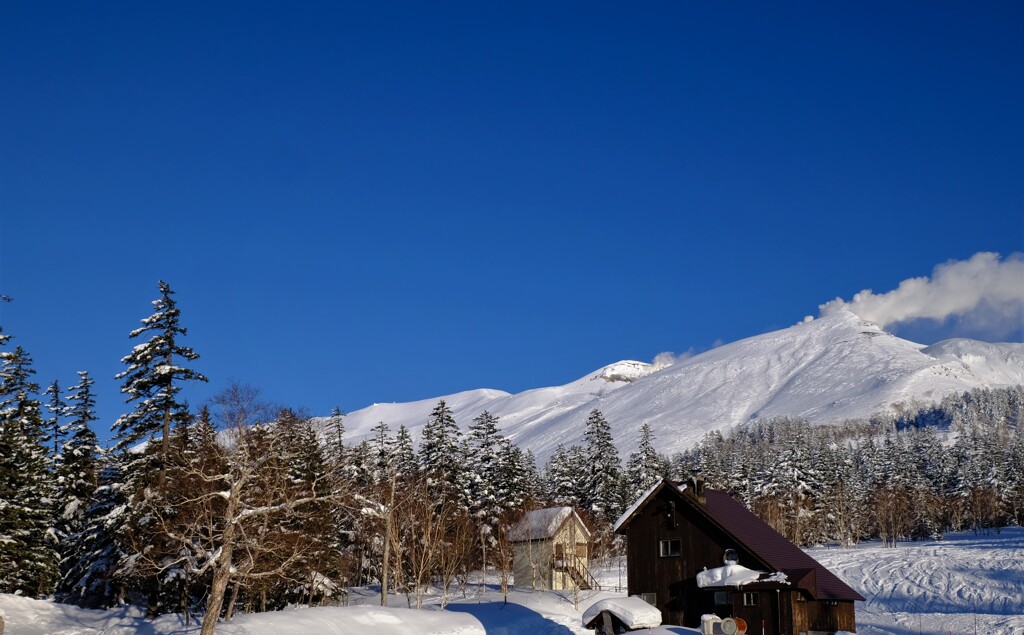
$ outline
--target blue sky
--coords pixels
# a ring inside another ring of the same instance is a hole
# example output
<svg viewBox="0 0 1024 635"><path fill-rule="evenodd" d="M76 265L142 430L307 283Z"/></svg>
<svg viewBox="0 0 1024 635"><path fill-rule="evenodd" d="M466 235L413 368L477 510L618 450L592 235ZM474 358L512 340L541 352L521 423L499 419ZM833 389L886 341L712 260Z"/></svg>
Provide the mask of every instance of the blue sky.
<svg viewBox="0 0 1024 635"><path fill-rule="evenodd" d="M649 360L662 351L696 350L791 325L836 297L848 300L864 288L883 294L943 263L993 251L1006 261L1024 249L1024 10L1022 3L455 3L40 3L6 1L0 9L0 289L15 300L1 307L0 324L34 357L40 383L72 384L80 368L96 376L102 429L126 409L113 378L134 342L126 336L149 311L161 278L175 289L200 369L212 382L190 393L196 404L233 379L261 387L268 398L319 414L485 387L514 391L563 383L620 358ZM934 340L952 335L1021 340L1020 324L954 318L893 324L896 333Z"/></svg>

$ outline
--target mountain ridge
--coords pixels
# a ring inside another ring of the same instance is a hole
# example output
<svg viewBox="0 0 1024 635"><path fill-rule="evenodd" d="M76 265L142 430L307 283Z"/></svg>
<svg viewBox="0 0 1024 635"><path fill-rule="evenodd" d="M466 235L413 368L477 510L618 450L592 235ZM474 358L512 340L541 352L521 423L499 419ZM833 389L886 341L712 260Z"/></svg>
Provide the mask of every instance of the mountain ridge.
<svg viewBox="0 0 1024 635"><path fill-rule="evenodd" d="M619 450L624 455L638 446L640 425L648 422L663 454L686 450L710 431L729 429L766 416L801 416L818 425L866 417L899 404L936 402L948 394L972 389L1024 384L1024 344L952 339L926 346L899 338L843 309L826 317L729 343L666 367L629 360L612 363L565 385L537 388L513 394L493 389L471 390L408 403L377 404L346 415L346 429L353 442L368 434L382 420L394 430L404 424L416 438L438 400L445 400L463 430L484 410L499 417L502 433L522 447L532 450L541 465L558 446L583 443L584 423L591 409L600 409L610 423Z"/></svg>

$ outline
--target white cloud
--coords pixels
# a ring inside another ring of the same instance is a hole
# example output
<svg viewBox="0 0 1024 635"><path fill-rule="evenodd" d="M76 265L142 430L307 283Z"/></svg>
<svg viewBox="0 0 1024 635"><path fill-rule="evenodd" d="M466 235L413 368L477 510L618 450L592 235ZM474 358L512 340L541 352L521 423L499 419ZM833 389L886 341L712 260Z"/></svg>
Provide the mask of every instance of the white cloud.
<svg viewBox="0 0 1024 635"><path fill-rule="evenodd" d="M668 351L657 354L652 362L655 370L660 370L693 356L694 352L692 348L690 350L683 352L678 355Z"/></svg>
<svg viewBox="0 0 1024 635"><path fill-rule="evenodd" d="M876 294L869 288L858 293L848 302L840 298L819 306L822 317L844 308L884 328L891 325L924 319L940 322L953 318L976 329L983 329L995 334L1020 330L1024 307L1024 254L1015 253L1002 260L997 253L979 252L967 260L946 262L935 267L931 277L918 277L902 281L897 288L886 293Z"/></svg>

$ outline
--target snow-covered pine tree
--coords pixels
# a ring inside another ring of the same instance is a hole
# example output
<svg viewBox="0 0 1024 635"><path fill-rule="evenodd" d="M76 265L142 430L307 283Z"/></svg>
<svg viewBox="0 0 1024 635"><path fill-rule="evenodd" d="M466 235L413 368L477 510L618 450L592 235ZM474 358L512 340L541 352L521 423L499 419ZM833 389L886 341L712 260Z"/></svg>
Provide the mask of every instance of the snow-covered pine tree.
<svg viewBox="0 0 1024 635"><path fill-rule="evenodd" d="M127 510L125 504L123 472L120 461L123 455L102 451L98 456L98 485L92 497L92 503L86 511L82 529L67 539L69 543L68 553L73 555L66 564L67 570L58 584L57 595L59 599L87 608L108 608L122 602L125 594L124 579L116 573L118 564L125 555L117 539L117 534L127 518Z"/></svg>
<svg viewBox="0 0 1024 635"><path fill-rule="evenodd" d="M66 433L67 439L60 452L62 459L57 470L56 521L56 533L59 541L60 573L62 580L74 566L80 554L76 550L75 537L86 527L87 513L93 502L98 481L99 455L100 450L97 437L91 428L91 423L95 421L95 400L92 390L93 382L87 371L79 371L79 384L69 388Z"/></svg>
<svg viewBox="0 0 1024 635"><path fill-rule="evenodd" d="M276 529L283 534L281 542L294 545L291 553L285 552L286 566L283 577L297 582L287 593L287 599L291 602L309 603L322 596L323 573L336 568L339 554L332 549L334 520L328 497L331 493L331 480L322 448L309 418L286 408L280 414L271 434L273 446L281 448L281 457L287 465L287 477L286 491L279 495L284 500L293 502L286 516Z"/></svg>
<svg viewBox="0 0 1024 635"><path fill-rule="evenodd" d="M522 464L524 469L524 476L522 486L524 505L529 504L544 497L545 488L542 476L537 466L536 458L532 450L528 449L523 454ZM518 449L521 450L518 446L514 446Z"/></svg>
<svg viewBox="0 0 1024 635"><path fill-rule="evenodd" d="M440 400L432 412L422 432L419 455L421 468L427 479L429 484L437 493L438 499L450 499L453 495L463 502L465 495L463 491L465 458L461 432L456 424L451 410L444 401Z"/></svg>
<svg viewBox="0 0 1024 635"><path fill-rule="evenodd" d="M325 448L324 457L332 471L341 469L347 459L344 438L345 431L344 414L340 407L335 406L332 410L323 427L324 446Z"/></svg>
<svg viewBox="0 0 1024 635"><path fill-rule="evenodd" d="M53 449L51 460L52 469L56 472L56 467L59 462L60 449L63 438L67 432L61 424L61 418L67 416L68 406L62 398L62 392L58 380L54 380L48 387L44 393L48 400L45 405L51 416L45 422L44 430Z"/></svg>
<svg viewBox="0 0 1024 635"><path fill-rule="evenodd" d="M594 409L587 418L585 436L586 444L586 464L587 470L583 502L585 507L596 517L609 523L613 522L624 509L622 465L611 432L610 425L599 410Z"/></svg>
<svg viewBox="0 0 1024 635"><path fill-rule="evenodd" d="M538 479L532 454L525 452L506 438L501 437L498 458L497 490L505 515L520 508L535 497L536 484Z"/></svg>
<svg viewBox="0 0 1024 635"><path fill-rule="evenodd" d="M159 287L161 297L153 302L156 312L141 321L143 326L132 331L128 337L135 338L149 334L147 341L134 347L131 353L121 360L128 368L116 375L116 379L124 380L122 391L126 396L126 402L137 404L134 410L121 416L114 425L118 450L125 450L144 440L161 439L160 456L165 456L168 450L172 425L178 418L188 419L187 404L178 397L185 381L208 381L201 373L180 364L194 361L200 357L192 349L181 344L180 339L187 335L187 329L180 324L180 311L173 297L174 293L166 282L160 280Z"/></svg>
<svg viewBox="0 0 1024 635"><path fill-rule="evenodd" d="M381 421L371 429L372 436L372 450L369 460L370 482L377 484L386 482L393 476L393 459L394 445L390 433L390 429L387 423Z"/></svg>
<svg viewBox="0 0 1024 635"><path fill-rule="evenodd" d="M654 449L654 437L649 425L645 421L641 428L641 438L637 450L630 454L626 467L627 502L630 503L638 498L654 483L668 475L668 468L667 461Z"/></svg>
<svg viewBox="0 0 1024 635"><path fill-rule="evenodd" d="M582 447L574 445L567 449L560 443L546 465L544 472L544 481L545 497L554 505L582 508L586 478L586 460Z"/></svg>
<svg viewBox="0 0 1024 635"><path fill-rule="evenodd" d="M51 592L57 573L57 555L51 538L52 521L53 476L49 469L49 462L38 395L39 386L30 379L35 372L30 357L20 346L13 351L0 352L0 494L0 592L24 594L32 598Z"/></svg>
<svg viewBox="0 0 1024 635"><path fill-rule="evenodd" d="M395 438L391 459L399 482L410 483L417 477L418 469L418 464L411 434L405 425L401 424Z"/></svg>
<svg viewBox="0 0 1024 635"><path fill-rule="evenodd" d="M485 411L474 419L468 430L466 448L466 481L467 507L477 526L482 539L486 539L489 547L493 547L497 539L498 522L504 510L503 492L500 491L501 447L503 439L497 429L498 418Z"/></svg>
<svg viewBox="0 0 1024 635"><path fill-rule="evenodd" d="M167 473L170 466L171 429L174 424L187 425L191 422L187 404L179 395L187 381L208 381L202 374L184 365L200 356L180 342L188 330L180 324L180 313L168 283L159 281L160 297L153 302L155 312L142 320L142 326L129 334L132 339L148 334L149 340L136 346L121 361L128 367L114 378L123 380L122 393L126 395L126 402L135 404L134 410L121 416L114 424L116 444L126 481L124 491L129 512L127 520L120 528L118 539L125 553L120 563L119 574L130 581L130 587L146 595L149 616L154 617L168 608L161 591L164 560L176 557L176 540L160 530L160 521L173 512L167 509ZM150 445L142 451L132 448L146 440Z"/></svg>

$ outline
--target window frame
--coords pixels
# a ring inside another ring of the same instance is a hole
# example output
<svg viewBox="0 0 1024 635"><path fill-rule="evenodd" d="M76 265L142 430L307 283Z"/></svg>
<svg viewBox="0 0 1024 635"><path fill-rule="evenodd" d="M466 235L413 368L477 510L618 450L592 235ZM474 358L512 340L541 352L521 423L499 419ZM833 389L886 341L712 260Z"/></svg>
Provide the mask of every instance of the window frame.
<svg viewBox="0 0 1024 635"><path fill-rule="evenodd" d="M659 540L659 557L665 558L668 557L678 557L682 555L682 543L681 538L670 538Z"/></svg>

